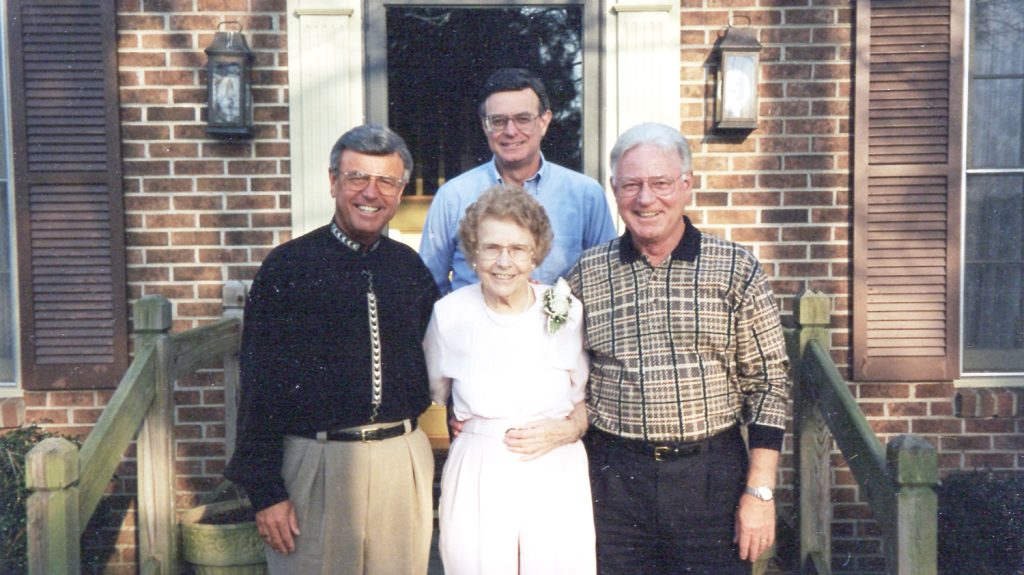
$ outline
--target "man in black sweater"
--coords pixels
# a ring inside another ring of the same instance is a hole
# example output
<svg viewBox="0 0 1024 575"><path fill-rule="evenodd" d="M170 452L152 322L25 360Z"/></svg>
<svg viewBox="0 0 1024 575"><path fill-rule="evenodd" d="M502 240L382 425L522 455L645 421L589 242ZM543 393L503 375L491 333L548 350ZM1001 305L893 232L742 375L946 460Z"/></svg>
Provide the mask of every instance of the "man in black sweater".
<svg viewBox="0 0 1024 575"><path fill-rule="evenodd" d="M245 488L257 512L257 526L264 539L271 573L390 575L426 573L432 527L433 458L428 439L415 423L430 403L421 343L438 291L430 273L413 250L381 234L384 227L394 215L412 168L412 158L402 138L387 128L366 124L344 134L331 150L329 176L337 211L331 223L273 249L264 262L253 283L246 309L241 354L241 404L238 422L238 445L225 475Z"/></svg>

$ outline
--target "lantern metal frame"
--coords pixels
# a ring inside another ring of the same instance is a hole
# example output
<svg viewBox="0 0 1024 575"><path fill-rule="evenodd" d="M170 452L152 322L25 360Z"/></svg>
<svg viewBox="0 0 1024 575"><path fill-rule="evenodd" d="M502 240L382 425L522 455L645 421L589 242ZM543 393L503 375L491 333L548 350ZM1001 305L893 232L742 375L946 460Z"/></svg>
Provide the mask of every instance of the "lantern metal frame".
<svg viewBox="0 0 1024 575"><path fill-rule="evenodd" d="M751 130L758 128L758 91L760 68L760 53L762 46L757 39L755 30L748 28L737 28L730 25L718 44L719 62L716 81L717 85L715 127L719 129L738 129Z"/></svg>
<svg viewBox="0 0 1024 575"><path fill-rule="evenodd" d="M237 22L227 21L220 23L212 42L204 51L208 55L207 70L207 119L206 132L213 136L231 138L250 138L254 135L252 111L251 73L254 56L250 50L242 33L241 25ZM235 25L238 29L224 30L229 25Z"/></svg>

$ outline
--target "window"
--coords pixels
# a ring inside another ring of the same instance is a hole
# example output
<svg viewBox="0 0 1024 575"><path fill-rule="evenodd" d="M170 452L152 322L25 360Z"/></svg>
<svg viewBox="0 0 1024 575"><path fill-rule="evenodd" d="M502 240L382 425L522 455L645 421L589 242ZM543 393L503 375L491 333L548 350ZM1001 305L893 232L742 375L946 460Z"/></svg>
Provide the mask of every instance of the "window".
<svg viewBox="0 0 1024 575"><path fill-rule="evenodd" d="M8 175L8 152L7 97L6 66L0 66L0 388L13 387L15 380L15 330L13 296L13 248L11 240L13 229L13 220L10 182ZM6 34L2 23L4 19L0 21L0 63L5 61Z"/></svg>
<svg viewBox="0 0 1024 575"><path fill-rule="evenodd" d="M1020 47L1024 42L1024 5L1018 0L987 0L971 2L967 100L965 211L963 240L962 369L963 375L1024 375L1024 54Z"/></svg>

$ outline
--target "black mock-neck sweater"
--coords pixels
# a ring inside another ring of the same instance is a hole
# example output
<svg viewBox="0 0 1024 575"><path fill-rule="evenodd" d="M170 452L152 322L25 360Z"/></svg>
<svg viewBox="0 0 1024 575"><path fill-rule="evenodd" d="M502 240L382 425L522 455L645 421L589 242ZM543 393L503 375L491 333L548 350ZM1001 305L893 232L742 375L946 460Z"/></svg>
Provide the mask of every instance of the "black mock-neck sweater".
<svg viewBox="0 0 1024 575"><path fill-rule="evenodd" d="M421 343L438 293L434 280L414 250L384 236L369 250L355 251L332 234L329 224L277 247L267 256L254 280L245 309L241 354L241 394L236 449L224 476L245 488L257 511L288 498L281 475L284 434L307 434L378 422L389 422L418 417L430 405L428 382ZM376 418L372 418L372 346L367 299L371 281L377 300L382 367L382 395Z"/></svg>

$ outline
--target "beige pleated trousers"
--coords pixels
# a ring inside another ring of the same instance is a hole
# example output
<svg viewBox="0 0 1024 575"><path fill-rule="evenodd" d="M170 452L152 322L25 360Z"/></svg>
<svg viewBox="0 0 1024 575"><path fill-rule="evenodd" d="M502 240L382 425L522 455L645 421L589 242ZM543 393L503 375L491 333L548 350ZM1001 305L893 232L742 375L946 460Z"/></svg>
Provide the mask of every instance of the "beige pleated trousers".
<svg viewBox="0 0 1024 575"><path fill-rule="evenodd" d="M289 496L295 508L301 534L296 539L296 551L286 556L267 548L268 565L271 575L426 575L433 522L432 495L434 461L429 441L422 430L417 429L402 436L375 442L329 442L290 436L285 437L283 475Z"/></svg>

